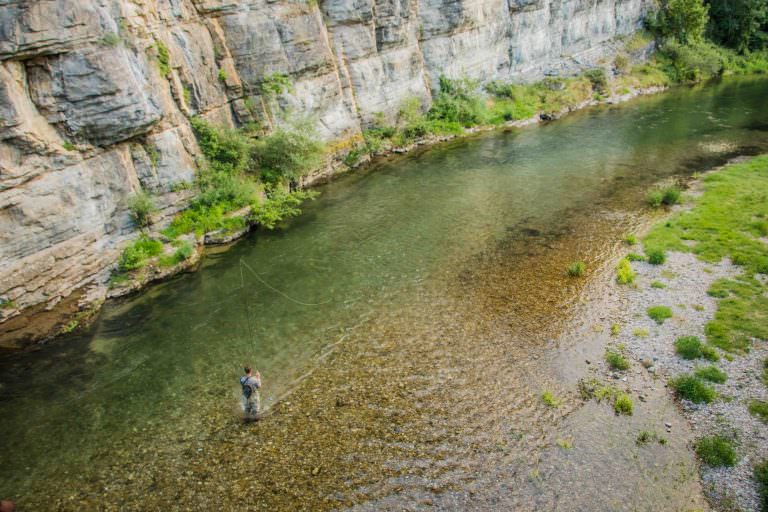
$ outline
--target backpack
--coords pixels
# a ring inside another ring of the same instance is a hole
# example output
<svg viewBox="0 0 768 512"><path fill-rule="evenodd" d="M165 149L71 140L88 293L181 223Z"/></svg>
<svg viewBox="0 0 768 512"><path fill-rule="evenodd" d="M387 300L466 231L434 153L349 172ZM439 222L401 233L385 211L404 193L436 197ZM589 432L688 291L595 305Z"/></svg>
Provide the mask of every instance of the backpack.
<svg viewBox="0 0 768 512"><path fill-rule="evenodd" d="M249 384L247 383L249 378L245 377L241 379L241 383L243 392L243 396L247 399L249 399L253 393L253 387Z"/></svg>

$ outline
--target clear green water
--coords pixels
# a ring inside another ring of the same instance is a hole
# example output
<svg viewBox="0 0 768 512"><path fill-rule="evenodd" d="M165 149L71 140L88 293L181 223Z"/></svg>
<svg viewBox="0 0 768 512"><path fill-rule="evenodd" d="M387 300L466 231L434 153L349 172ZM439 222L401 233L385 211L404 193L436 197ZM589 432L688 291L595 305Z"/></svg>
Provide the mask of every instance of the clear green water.
<svg viewBox="0 0 768 512"><path fill-rule="evenodd" d="M320 188L322 195L283 231L253 235L225 252L207 256L200 271L154 287L136 297L107 304L97 322L85 333L58 340L29 353L5 353L0 359L0 494L44 509L55 500L87 489L97 504L103 479L120 472L117 461L150 473L171 463L180 464L196 450L227 454L226 441L238 431L237 379L245 362L260 369L266 384L261 403L270 408L298 385L332 397L351 387L372 383L370 354L386 339L396 343L391 360L417 361L427 345L442 357L471 353L490 375L506 366L491 348L461 346L465 324L477 322L476 339L499 336L501 323L509 351L524 357L542 349L549 327L579 295L579 287L562 275L566 264L584 258L591 268L599 268L614 257L617 237L647 220L642 198L646 190L660 180L690 175L736 155L768 151L768 81L738 80L696 89L680 90L619 106L596 108L535 129L492 133L384 161ZM284 459L298 449L305 428L302 411L286 411L262 423L289 424L297 445L285 447ZM347 366L326 382L308 372L339 366L328 354L342 346ZM404 377L439 381L445 368L415 364ZM387 493L356 489L351 504ZM481 409L465 420L481 425L495 415ZM121 485L134 497L146 492L128 478ZM515 393L488 399L502 411ZM445 329L439 340L428 338L438 324ZM211 426L211 417L228 427L223 434ZM390 377L379 376L374 384L388 385ZM320 497L332 492L328 488L315 490ZM331 442L316 449L331 452ZM515 374L506 373L513 387ZM524 421L543 421L535 415Z"/></svg>

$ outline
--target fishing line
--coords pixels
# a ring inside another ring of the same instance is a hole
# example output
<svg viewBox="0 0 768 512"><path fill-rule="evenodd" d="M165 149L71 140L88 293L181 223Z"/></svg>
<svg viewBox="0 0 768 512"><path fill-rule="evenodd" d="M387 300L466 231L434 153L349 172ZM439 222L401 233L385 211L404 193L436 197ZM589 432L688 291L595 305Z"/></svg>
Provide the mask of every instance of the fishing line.
<svg viewBox="0 0 768 512"><path fill-rule="evenodd" d="M329 298L328 300L318 303L309 303L301 301L290 296L278 289L274 287L267 282L262 278L246 263L245 263L241 257L240 261L241 277L242 280L242 270L243 266L247 268L261 283L271 290L277 293L287 299L297 304L305 306L317 306L329 303L333 299Z"/></svg>

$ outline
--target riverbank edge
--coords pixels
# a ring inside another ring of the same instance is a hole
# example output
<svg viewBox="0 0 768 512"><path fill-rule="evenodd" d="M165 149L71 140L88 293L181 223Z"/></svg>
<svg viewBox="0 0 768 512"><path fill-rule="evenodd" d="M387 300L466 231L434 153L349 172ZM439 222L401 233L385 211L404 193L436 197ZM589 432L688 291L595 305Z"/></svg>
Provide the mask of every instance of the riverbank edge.
<svg viewBox="0 0 768 512"><path fill-rule="evenodd" d="M232 232L209 232L189 239L194 249L192 257L170 266L159 266L156 259L137 271L133 272L127 280L118 283L110 279L114 269L110 268L96 275L93 281L73 290L69 296L78 295L78 301L64 300L48 308L31 307L14 313L0 322L0 349L22 350L86 328L97 318L99 312L106 301L135 294L154 284L158 284L182 273L196 271L206 252L206 247L215 246L221 250L235 243L257 228L258 224L248 221L249 208L244 208L228 215L246 219L245 228ZM301 189L309 189L329 182L345 174L367 167L393 155L408 153L419 148L427 148L449 141L498 130L520 129L558 120L569 114L600 105L612 105L624 103L641 96L655 95L668 90L669 86L652 86L645 88L630 88L622 94L615 93L599 99L592 98L554 113L538 112L526 119L509 121L501 125L486 125L467 128L458 134L432 135L420 138L405 146L393 146L372 155L366 155L353 165L345 164L344 159L350 148L346 146L332 155L320 169L310 173L302 179L299 185Z"/></svg>
<svg viewBox="0 0 768 512"><path fill-rule="evenodd" d="M616 313L609 318L618 331L605 347L606 351L620 352L629 357L635 367L645 368L653 377L661 380L669 396L690 426L697 440L689 447L696 455L699 468L698 473L705 496L714 510L760 510L761 497L758 483L753 476L753 466L768 459L768 424L748 412L748 404L755 400L768 401L768 383L761 382L760 375L768 358L768 346L763 339L753 338L749 352L737 354L720 350L717 365L728 375L725 383L705 382L716 390L717 398L711 403L695 403L678 397L672 384L673 379L714 364L706 359L686 360L676 353L675 342L679 337L694 335L703 340L707 339L707 324L714 319L722 299L708 293L711 285L720 279L731 279L742 275L743 270L726 257L717 263L704 262L691 252L670 251L664 264L656 265L643 261L631 261L631 267L636 276L634 285L614 285L619 291L607 304ZM635 236L644 237L676 215L694 210L705 188L704 177L766 155L737 157L721 166L705 170L689 184L687 203L672 208ZM715 466L706 464L696 452L698 440L719 436L734 439L738 460L733 466ZM648 309L659 305L671 306L673 317L661 323L649 318ZM624 372L613 370L605 363L606 368L601 372L604 380L618 379ZM640 243L627 248L627 252L642 252L644 245Z"/></svg>

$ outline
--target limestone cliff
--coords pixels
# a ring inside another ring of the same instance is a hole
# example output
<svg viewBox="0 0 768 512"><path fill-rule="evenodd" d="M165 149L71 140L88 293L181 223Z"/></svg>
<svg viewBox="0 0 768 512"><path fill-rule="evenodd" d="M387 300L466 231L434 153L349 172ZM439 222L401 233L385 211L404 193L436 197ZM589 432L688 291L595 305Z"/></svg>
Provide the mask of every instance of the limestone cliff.
<svg viewBox="0 0 768 512"><path fill-rule="evenodd" d="M199 152L187 118L199 114L214 122L232 125L255 122L268 127L273 120L266 105L276 100L281 108L312 114L324 139L342 139L358 135L377 112L391 117L406 98L417 96L427 105L440 74L481 79L530 80L549 72L564 72L602 57L612 38L635 31L648 5L648 0L323 0L319 3L275 0L0 0L0 296L6 301L0 312L2 321L33 305L51 306L78 288L103 282L124 241L133 234L125 199L140 188L154 194L161 209L161 223L185 204L189 193L177 185L192 180ZM289 75L294 87L275 100L260 98L262 81L276 72Z"/></svg>

